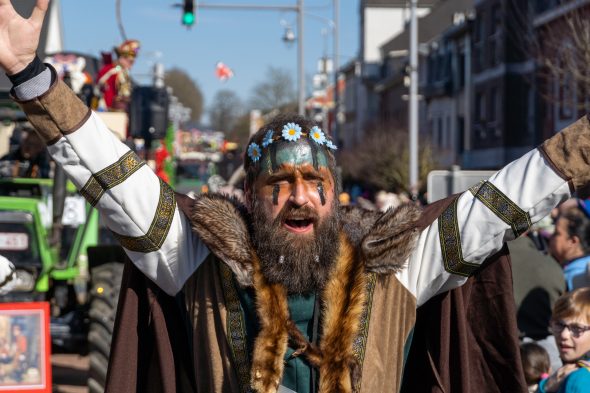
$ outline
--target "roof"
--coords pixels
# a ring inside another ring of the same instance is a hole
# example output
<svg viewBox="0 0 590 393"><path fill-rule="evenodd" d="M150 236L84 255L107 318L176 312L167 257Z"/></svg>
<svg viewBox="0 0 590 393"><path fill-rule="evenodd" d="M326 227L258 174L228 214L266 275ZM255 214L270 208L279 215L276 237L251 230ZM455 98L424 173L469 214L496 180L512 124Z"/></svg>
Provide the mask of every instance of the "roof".
<svg viewBox="0 0 590 393"><path fill-rule="evenodd" d="M365 0L364 5L366 7L399 7L403 8L407 7L409 3L408 0ZM430 7L437 3L440 0L418 0L417 5L419 8Z"/></svg>
<svg viewBox="0 0 590 393"><path fill-rule="evenodd" d="M442 33L452 26L454 15L461 12L467 12L473 9L473 0L441 0L431 9L430 13L419 19L418 24L418 39L420 43L424 43L428 42ZM393 51L408 49L409 45L409 28L402 32L381 46L381 51L386 54Z"/></svg>
<svg viewBox="0 0 590 393"><path fill-rule="evenodd" d="M22 16L26 18L29 18L36 3L36 0L12 0L13 5L16 11ZM38 55L42 60L45 56L44 49L46 45L48 25L49 18L46 18L43 25L40 37ZM0 93L5 93L9 91L12 86L11 82L9 80L4 73L5 72L0 72ZM54 2L50 2L48 7L52 7ZM50 10L46 11L49 15Z"/></svg>

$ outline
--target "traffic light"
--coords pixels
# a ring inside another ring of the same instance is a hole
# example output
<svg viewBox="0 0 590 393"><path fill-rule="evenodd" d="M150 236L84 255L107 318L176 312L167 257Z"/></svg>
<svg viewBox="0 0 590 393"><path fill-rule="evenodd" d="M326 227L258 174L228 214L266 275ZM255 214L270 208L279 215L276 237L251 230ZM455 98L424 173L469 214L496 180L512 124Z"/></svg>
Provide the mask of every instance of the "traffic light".
<svg viewBox="0 0 590 393"><path fill-rule="evenodd" d="M188 27L190 27L194 24L195 20L194 7L194 0L184 0L183 11L182 20L182 24Z"/></svg>

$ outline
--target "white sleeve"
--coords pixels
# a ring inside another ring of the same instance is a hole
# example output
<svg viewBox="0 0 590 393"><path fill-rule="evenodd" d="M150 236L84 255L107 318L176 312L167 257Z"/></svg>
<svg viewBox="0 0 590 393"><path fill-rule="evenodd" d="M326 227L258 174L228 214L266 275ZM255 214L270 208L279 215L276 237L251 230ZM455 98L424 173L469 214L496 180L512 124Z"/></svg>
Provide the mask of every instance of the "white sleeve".
<svg viewBox="0 0 590 393"><path fill-rule="evenodd" d="M79 129L62 137L48 148L53 159L64 168L68 176L88 201L99 210L107 226L119 241L134 264L168 294L174 295L181 289L184 283L208 255L209 251L199 238L192 232L187 217L178 209L173 190L156 176L152 170L133 152L115 137L96 114L92 113L89 118Z"/></svg>
<svg viewBox="0 0 590 393"><path fill-rule="evenodd" d="M17 281L17 278L15 272L15 267L13 263L9 261L6 257L0 255L0 295L5 295L9 293L14 287Z"/></svg>
<svg viewBox="0 0 590 393"><path fill-rule="evenodd" d="M538 150L533 150L521 158L511 163L495 174L487 181L465 192L448 206L438 218L420 234L417 247L409 259L407 268L396 274L398 278L416 297L419 306L435 295L463 284L469 275L475 271L485 259L500 251L506 241L511 240L528 230L532 224L547 216L556 205L570 197L569 183L556 173Z"/></svg>

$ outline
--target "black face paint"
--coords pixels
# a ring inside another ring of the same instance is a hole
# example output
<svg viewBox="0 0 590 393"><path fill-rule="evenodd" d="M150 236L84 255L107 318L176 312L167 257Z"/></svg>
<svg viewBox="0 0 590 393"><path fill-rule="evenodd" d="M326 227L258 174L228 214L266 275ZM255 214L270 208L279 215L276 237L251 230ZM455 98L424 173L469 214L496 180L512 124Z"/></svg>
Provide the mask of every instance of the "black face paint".
<svg viewBox="0 0 590 393"><path fill-rule="evenodd" d="M278 199L280 188L278 184L275 184L273 187L273 203L274 205L278 205Z"/></svg>
<svg viewBox="0 0 590 393"><path fill-rule="evenodd" d="M270 173L274 172L278 170L277 157L276 158L277 153L277 149L276 144L271 144L269 150L271 162L271 165L272 171L268 173Z"/></svg>
<svg viewBox="0 0 590 393"><path fill-rule="evenodd" d="M318 153L318 149L315 143L309 143L312 153L312 158L313 166L316 171L319 170L318 163L318 159L317 155Z"/></svg>
<svg viewBox="0 0 590 393"><path fill-rule="evenodd" d="M321 204L324 205L326 203L324 191L323 184L322 182L318 182L317 187L320 198Z"/></svg>

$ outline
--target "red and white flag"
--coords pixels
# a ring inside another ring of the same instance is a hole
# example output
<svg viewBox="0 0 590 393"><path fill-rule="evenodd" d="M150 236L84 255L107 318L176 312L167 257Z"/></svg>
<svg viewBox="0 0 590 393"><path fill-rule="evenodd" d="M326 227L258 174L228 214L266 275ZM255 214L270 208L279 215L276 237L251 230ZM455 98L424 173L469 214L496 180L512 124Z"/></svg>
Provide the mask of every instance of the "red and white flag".
<svg viewBox="0 0 590 393"><path fill-rule="evenodd" d="M225 81L229 79L234 76L233 72L228 66L221 62L216 63L216 68L215 72L218 79L222 81Z"/></svg>

